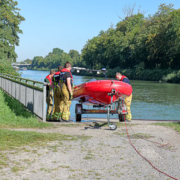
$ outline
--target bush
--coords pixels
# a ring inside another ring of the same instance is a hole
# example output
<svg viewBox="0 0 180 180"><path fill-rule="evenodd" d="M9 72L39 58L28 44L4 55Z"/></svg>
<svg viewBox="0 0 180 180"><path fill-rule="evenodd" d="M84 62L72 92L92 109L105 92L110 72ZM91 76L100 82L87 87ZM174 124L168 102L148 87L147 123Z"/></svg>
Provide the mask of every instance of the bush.
<svg viewBox="0 0 180 180"><path fill-rule="evenodd" d="M4 59L0 59L0 73L2 73L16 76L20 76L18 72L15 71L11 65L11 64L10 60Z"/></svg>
<svg viewBox="0 0 180 180"><path fill-rule="evenodd" d="M169 82L176 83L180 83L180 70L178 71L170 70L172 69L162 70L157 68L155 69L144 69L136 66L135 69L121 69L117 67L117 68L112 69L108 70L108 72L107 74L109 78L114 78L116 73L116 72L120 72L124 75L128 77L129 79L138 80L158 81Z"/></svg>

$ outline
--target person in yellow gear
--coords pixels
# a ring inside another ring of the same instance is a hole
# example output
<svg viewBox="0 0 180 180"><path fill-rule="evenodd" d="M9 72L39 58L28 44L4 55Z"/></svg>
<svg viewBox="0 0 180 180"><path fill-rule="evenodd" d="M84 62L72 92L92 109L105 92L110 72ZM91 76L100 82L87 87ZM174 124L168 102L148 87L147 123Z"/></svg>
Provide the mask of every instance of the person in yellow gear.
<svg viewBox="0 0 180 180"><path fill-rule="evenodd" d="M64 67L66 67L62 70L61 70L59 83L62 90L62 96L63 100L62 104L63 103L62 115L61 115L63 123L64 122L70 122L70 109L71 101L73 98L73 86L72 81L73 83L73 78L71 72L71 64L70 62L66 62Z"/></svg>
<svg viewBox="0 0 180 180"><path fill-rule="evenodd" d="M55 70L51 70L49 75L47 76L46 77L44 81L47 82L47 89L46 94L47 110L47 114L46 119L49 120L51 119L51 115L53 107L53 92L52 83L52 79L55 73Z"/></svg>
<svg viewBox="0 0 180 180"><path fill-rule="evenodd" d="M131 95L126 97L124 101L125 104L127 109L128 114L126 114L126 120L128 120L130 122L132 118L131 110L130 110L132 99L132 93ZM116 75L116 79L120 81L124 82L128 84L130 84L130 82L128 78L120 73L121 72L117 72Z"/></svg>
<svg viewBox="0 0 180 180"><path fill-rule="evenodd" d="M58 72L55 73L53 77L52 84L54 91L54 102L53 115L53 119L56 120L60 120L61 114L60 103L62 100L61 90L58 84L59 83L59 79L60 73L63 68L63 66L59 66L58 68Z"/></svg>

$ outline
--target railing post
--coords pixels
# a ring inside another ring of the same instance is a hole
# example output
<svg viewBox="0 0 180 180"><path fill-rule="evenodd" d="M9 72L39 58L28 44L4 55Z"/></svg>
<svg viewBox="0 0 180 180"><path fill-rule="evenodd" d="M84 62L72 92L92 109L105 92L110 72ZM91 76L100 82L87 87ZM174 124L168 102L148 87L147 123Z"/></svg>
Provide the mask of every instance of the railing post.
<svg viewBox="0 0 180 180"><path fill-rule="evenodd" d="M46 122L46 89L47 83L44 83L43 86L43 122Z"/></svg>
<svg viewBox="0 0 180 180"><path fill-rule="evenodd" d="M2 81L1 72L0 75L0 88L2 88Z"/></svg>

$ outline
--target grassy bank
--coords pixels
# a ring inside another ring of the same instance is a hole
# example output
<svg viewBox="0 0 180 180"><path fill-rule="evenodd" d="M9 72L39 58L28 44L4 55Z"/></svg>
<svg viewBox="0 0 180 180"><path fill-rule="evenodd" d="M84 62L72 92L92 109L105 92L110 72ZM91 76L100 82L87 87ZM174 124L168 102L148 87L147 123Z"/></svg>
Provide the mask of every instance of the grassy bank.
<svg viewBox="0 0 180 180"><path fill-rule="evenodd" d="M176 123L171 122L173 123L156 123L153 125L158 125L168 127L173 129L179 132L180 134L180 122L174 122Z"/></svg>
<svg viewBox="0 0 180 180"><path fill-rule="evenodd" d="M130 79L135 80L139 80L156 81L174 83L180 83L180 70L175 70L169 69L165 70L157 69L150 70L152 69L143 69L140 67L135 68L137 69L123 69L117 68L113 69L109 69L107 73L107 77L110 78L115 78L115 76L116 72L120 72L124 75L128 77ZM74 75L89 76L104 77L104 74L98 74L95 72L90 73L85 71L80 71L78 74L75 70L73 73Z"/></svg>
<svg viewBox="0 0 180 180"><path fill-rule="evenodd" d="M35 116L32 113L25 109L25 108L20 102L15 99L12 98L5 93L1 90L0 91L0 128L43 128L52 126L52 124L45 123L39 122Z"/></svg>

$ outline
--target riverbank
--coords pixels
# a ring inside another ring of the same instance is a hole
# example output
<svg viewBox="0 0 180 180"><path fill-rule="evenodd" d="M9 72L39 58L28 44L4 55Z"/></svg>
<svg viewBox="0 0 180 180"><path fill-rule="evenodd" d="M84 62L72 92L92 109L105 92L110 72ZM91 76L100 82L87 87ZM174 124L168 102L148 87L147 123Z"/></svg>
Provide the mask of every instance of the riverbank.
<svg viewBox="0 0 180 180"><path fill-rule="evenodd" d="M4 164L0 164L1 169L0 172L2 179L37 179L61 179L104 179L111 180L125 179L129 180L134 179L168 179L168 177L158 172L150 166L150 164L137 154L133 148L129 143L124 124L121 122L116 131L110 131L107 126L98 126L92 123L74 123L72 124L60 124L55 127L46 129L13 129L13 132L26 133L38 133L50 135L51 134L59 134L60 137L55 140L44 143L41 142L15 148L1 152L2 160ZM157 145L149 141L155 141L159 143L164 144L171 142L175 146L170 149L180 148L180 141L179 143L180 134L172 129L161 126L144 124L140 124L131 126L135 134L131 130L128 125L128 129L131 140L133 144L141 154L151 161L153 165L162 171L178 179L180 178L179 171L179 164L180 152L176 151L172 152L167 149L156 146ZM10 128L8 131L12 131Z"/></svg>
<svg viewBox="0 0 180 180"><path fill-rule="evenodd" d="M129 79L133 80L137 80L154 81L162 82L175 83L180 83L180 70L176 70L166 69L168 70L154 69L153 70L147 69L143 70L139 69L126 69L114 68L116 69L111 69L107 70L107 77L110 78L115 78L115 76L116 72L120 72L124 75L128 77ZM73 72L74 75L87 76L93 76L100 77L104 77L104 74L98 74L95 72L90 73L85 71L80 71L79 73L75 72Z"/></svg>

